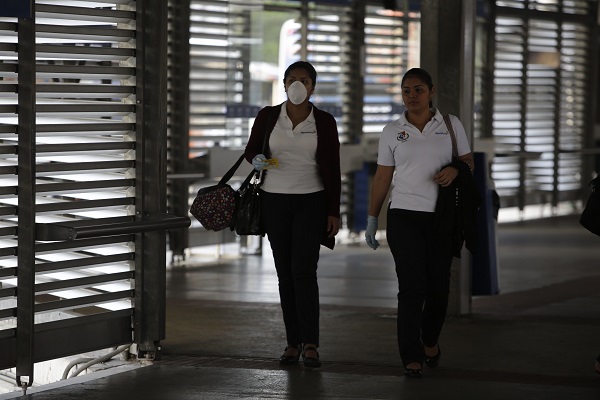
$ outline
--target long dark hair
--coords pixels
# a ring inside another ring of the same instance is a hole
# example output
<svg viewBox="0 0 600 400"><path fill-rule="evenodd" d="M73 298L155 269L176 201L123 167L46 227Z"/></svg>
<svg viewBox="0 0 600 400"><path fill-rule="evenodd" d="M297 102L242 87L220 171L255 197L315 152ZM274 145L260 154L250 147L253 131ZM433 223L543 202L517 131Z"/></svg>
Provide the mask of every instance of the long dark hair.
<svg viewBox="0 0 600 400"><path fill-rule="evenodd" d="M404 86L405 79L408 77L413 77L418 79L425 83L428 86L429 90L433 90L433 81L431 75L425 70L421 68L412 68L407 71L404 75L401 81L401 86ZM433 103L430 99L429 103L429 107L433 109Z"/></svg>

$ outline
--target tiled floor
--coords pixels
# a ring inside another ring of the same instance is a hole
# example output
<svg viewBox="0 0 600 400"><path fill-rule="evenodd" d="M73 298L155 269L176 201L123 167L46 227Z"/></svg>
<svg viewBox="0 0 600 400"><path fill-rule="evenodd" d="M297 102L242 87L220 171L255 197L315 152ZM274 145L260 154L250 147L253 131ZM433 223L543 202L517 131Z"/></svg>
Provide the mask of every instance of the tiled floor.
<svg viewBox="0 0 600 400"><path fill-rule="evenodd" d="M30 391L24 398L39 400L60 399L207 399L409 399L570 399L585 400L600 399L600 377L593 372L594 359L600 350L600 239L581 228L575 216L500 225L498 235L500 295L473 298L471 315L449 317L440 340L443 356L440 368L426 369L422 381L403 378L395 342L396 279L389 250L384 246L374 252L361 243L339 245L334 252L323 249L319 268L322 309L321 322L321 356L324 366L317 370L306 370L300 365L282 369L275 361L285 345L277 292L277 284L268 250L261 256L232 257L225 255L217 262L196 265L191 261L168 271L167 335L161 359L149 366L108 376L84 377L43 390Z"/></svg>

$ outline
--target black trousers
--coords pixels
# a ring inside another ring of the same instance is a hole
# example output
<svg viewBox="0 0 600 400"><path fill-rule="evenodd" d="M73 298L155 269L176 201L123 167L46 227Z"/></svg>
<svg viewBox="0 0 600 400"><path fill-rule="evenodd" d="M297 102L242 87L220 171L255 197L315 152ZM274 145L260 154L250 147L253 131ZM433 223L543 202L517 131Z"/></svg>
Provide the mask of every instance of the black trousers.
<svg viewBox="0 0 600 400"><path fill-rule="evenodd" d="M326 200L324 191L307 194L278 194L262 192L261 211L265 228L272 250L278 278L280 299L288 346L304 343L319 345L319 316L320 312L317 273L321 239L325 231L327 219Z"/></svg>
<svg viewBox="0 0 600 400"><path fill-rule="evenodd" d="M394 209L389 209L387 221L387 240L394 259L399 286L398 297L397 334L399 351L404 366L414 362L423 363L425 355L423 346L432 347L437 343L445 320L448 303L450 280L450 271L452 262L451 241L437 239L433 232L433 213Z"/></svg>

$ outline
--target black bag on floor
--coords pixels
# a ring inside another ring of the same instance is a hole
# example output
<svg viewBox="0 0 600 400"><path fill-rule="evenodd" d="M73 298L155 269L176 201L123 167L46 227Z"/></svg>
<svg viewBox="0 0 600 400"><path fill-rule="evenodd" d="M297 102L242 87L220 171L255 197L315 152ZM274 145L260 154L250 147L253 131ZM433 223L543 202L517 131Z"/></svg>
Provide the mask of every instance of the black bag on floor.
<svg viewBox="0 0 600 400"><path fill-rule="evenodd" d="M590 182L591 192L589 196L584 209L580 218L580 224L588 230L596 235L600 236L600 176L598 176Z"/></svg>

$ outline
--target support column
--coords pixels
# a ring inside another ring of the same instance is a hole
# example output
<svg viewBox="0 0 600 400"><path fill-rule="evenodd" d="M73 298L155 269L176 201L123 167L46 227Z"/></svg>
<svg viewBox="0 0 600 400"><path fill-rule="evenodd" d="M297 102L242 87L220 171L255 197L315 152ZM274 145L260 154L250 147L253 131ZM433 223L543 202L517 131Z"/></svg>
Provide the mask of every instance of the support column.
<svg viewBox="0 0 600 400"><path fill-rule="evenodd" d="M342 64L346 69L343 74L344 80L343 123L347 130L346 134L350 144L359 144L364 136L364 127L363 116L365 88L364 82L366 71L365 36L366 0L352 0L352 31L344 38L345 57ZM359 201L364 193L368 193L368 179L364 170L347 174L347 182L348 192L353 194L348 197L348 210L346 222L346 227L352 232L358 232L366 228L366 215L368 211L368 201Z"/></svg>
<svg viewBox="0 0 600 400"><path fill-rule="evenodd" d="M432 76L435 89L434 105L443 113L453 114L459 117L466 130L472 150L474 148L473 135L473 117L475 30L475 22L476 0L422 0L421 5L421 67L427 70ZM468 314L471 310L471 258L469 252L463 248L462 257L453 261L448 315Z"/></svg>
<svg viewBox="0 0 600 400"><path fill-rule="evenodd" d="M138 0L136 25L137 31L136 47L137 51L136 63L137 97L136 121L136 222L150 215L166 212L167 140L167 19L168 11L166 1ZM164 231L150 231L137 234L135 242L135 293L134 340L137 345L137 354L139 358L153 359L159 355L160 346L159 342L165 338L166 324L166 236Z"/></svg>
<svg viewBox="0 0 600 400"><path fill-rule="evenodd" d="M18 223L17 277L16 338L16 383L26 394L26 389L32 385L34 380L35 340L35 265L36 168L36 50L35 42L36 30L35 5L33 1L28 16L20 16L18 22L18 128L18 203L17 207Z"/></svg>

